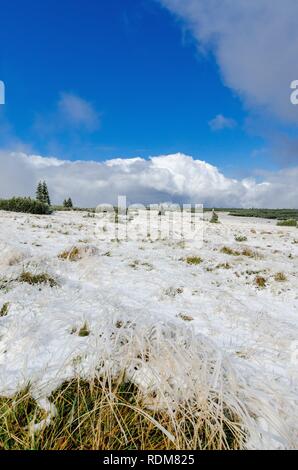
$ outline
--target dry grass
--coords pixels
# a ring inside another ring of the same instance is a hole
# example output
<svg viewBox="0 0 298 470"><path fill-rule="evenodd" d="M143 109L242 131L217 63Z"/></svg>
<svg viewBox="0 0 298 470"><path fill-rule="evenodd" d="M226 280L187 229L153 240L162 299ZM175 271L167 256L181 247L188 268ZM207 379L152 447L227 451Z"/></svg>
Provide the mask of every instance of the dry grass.
<svg viewBox="0 0 298 470"><path fill-rule="evenodd" d="M81 253L79 248L77 247L73 247L69 250L66 250L59 254L58 257L58 258L62 260L73 261L71 262L78 261L80 258L81 260Z"/></svg>
<svg viewBox="0 0 298 470"><path fill-rule="evenodd" d="M96 379L89 381L78 379L63 383L50 397L51 406L53 417L47 422L45 413L31 396L28 389L11 398L0 398L0 449L95 450L135 450L196 449L239 449L245 437L237 417L218 397L214 397L214 411L212 416L202 412L199 403L182 403L175 411L150 409L144 404L143 395L137 387L122 376L118 380ZM43 421L45 426L39 426Z"/></svg>
<svg viewBox="0 0 298 470"><path fill-rule="evenodd" d="M286 275L282 272L279 272L275 274L274 279L275 281L279 282L283 282L287 281L287 279Z"/></svg>
<svg viewBox="0 0 298 470"><path fill-rule="evenodd" d="M221 248L220 252L226 254L234 256L246 256L252 258L258 258L261 256L249 248L243 248L241 251L232 249L232 248L225 246Z"/></svg>
<svg viewBox="0 0 298 470"><path fill-rule="evenodd" d="M256 286L259 288L265 288L267 283L266 279L264 277L260 276L256 276L255 281Z"/></svg>
<svg viewBox="0 0 298 470"><path fill-rule="evenodd" d="M4 303L0 310L0 317L3 317L7 315L9 310L9 304L10 306L9 302L5 302L7 303Z"/></svg>
<svg viewBox="0 0 298 470"><path fill-rule="evenodd" d="M58 285L55 279L50 276L50 275L46 273L34 274L28 271L23 271L17 280L23 283L27 283L31 285L47 284L51 287L54 287Z"/></svg>
<svg viewBox="0 0 298 470"><path fill-rule="evenodd" d="M184 321L189 322L193 321L195 319L191 316L183 313L181 313L177 316Z"/></svg>

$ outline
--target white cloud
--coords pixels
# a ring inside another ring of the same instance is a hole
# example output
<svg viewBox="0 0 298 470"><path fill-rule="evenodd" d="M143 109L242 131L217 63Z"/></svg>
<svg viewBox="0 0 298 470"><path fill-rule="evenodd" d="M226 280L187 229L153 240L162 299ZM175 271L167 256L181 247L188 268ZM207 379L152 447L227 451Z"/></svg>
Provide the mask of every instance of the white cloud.
<svg viewBox="0 0 298 470"><path fill-rule="evenodd" d="M228 118L222 115L223 114L218 114L216 117L209 121L209 127L210 127L212 131L217 131L225 129L231 129L235 127L236 127L236 122L234 119Z"/></svg>
<svg viewBox="0 0 298 470"><path fill-rule="evenodd" d="M297 124L298 116L298 108L292 105L290 101L291 90L290 85L293 80L298 79L297 58L298 30L297 24L298 10L298 0L160 0L161 3L183 20L185 25L189 28L198 42L198 48L212 50L220 67L224 82L241 96L250 108L270 112L282 120Z"/></svg>
<svg viewBox="0 0 298 470"><path fill-rule="evenodd" d="M71 196L76 205L92 207L100 203L117 203L117 195L126 195L129 203L151 203L167 201L190 203L203 203L208 206L261 207L296 207L298 198L298 167L274 173L262 174L263 182L257 182L253 179L244 179L240 180L228 178L215 167L203 161L181 154L160 156L145 160L141 158L125 159L115 159L104 162L84 161L70 161L25 154L0 152L0 197L10 197L14 195L34 195L34 190L39 179L47 179L53 203L61 203L65 197Z"/></svg>

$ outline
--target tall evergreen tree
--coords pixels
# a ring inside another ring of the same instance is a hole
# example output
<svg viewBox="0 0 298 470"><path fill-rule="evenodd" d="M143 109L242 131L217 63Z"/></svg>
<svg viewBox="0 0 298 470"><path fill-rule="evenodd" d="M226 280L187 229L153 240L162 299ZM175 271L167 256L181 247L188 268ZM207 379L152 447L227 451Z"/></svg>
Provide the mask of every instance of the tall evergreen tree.
<svg viewBox="0 0 298 470"><path fill-rule="evenodd" d="M48 190L47 185L45 181L43 181L42 186L42 194L43 202L49 204L47 205L51 205L51 203Z"/></svg>
<svg viewBox="0 0 298 470"><path fill-rule="evenodd" d="M36 200L41 201L39 202L43 202L43 186L41 180L38 184L36 191Z"/></svg>

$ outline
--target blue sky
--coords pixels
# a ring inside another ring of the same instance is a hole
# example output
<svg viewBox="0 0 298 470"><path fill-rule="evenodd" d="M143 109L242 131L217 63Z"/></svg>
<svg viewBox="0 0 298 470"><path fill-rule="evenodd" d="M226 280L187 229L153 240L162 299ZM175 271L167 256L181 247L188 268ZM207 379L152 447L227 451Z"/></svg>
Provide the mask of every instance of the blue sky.
<svg viewBox="0 0 298 470"><path fill-rule="evenodd" d="M6 83L6 106L1 108L2 120L9 124L11 139L7 143L7 136L2 131L0 146L11 145L16 140L35 152L44 155L54 155L61 158L101 160L117 156L129 157L138 156L144 157L180 151L216 165L229 175L240 176L250 172L255 166L269 168L276 165L263 150L265 143L255 132L250 132L246 123L247 114L240 99L232 89L224 86L218 66L212 53L200 55L191 34L185 31L169 11L153 0L87 0L44 0L40 2L33 0L12 0L1 7L0 32L0 78ZM53 129L51 121L55 120L57 105L63 93L76 96L87 101L98 116L98 124L95 128ZM213 131L209 124L218 114L234 120L233 126Z"/></svg>
<svg viewBox="0 0 298 470"><path fill-rule="evenodd" d="M87 208L102 202L116 202L118 194L125 194L130 202L145 202L180 201L227 207L298 207L298 108L291 100L291 84L298 79L298 30L297 26L298 4L296 0L273 1L269 0L127 0L12 0L5 2L0 0L0 79L6 85L6 103L0 106L0 196L33 195L38 180L47 179L53 203L61 203L65 197L72 197L75 203Z"/></svg>

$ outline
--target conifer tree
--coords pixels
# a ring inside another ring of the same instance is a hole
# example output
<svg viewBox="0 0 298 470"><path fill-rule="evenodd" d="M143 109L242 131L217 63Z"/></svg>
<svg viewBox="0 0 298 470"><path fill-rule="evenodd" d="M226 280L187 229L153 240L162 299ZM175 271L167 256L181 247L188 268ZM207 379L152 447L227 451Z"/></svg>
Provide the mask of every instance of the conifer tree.
<svg viewBox="0 0 298 470"><path fill-rule="evenodd" d="M41 180L38 184L36 191L36 200L41 201L39 202L43 202L43 186Z"/></svg>
<svg viewBox="0 0 298 470"><path fill-rule="evenodd" d="M43 181L42 186L42 201L45 203L49 205L51 205L51 203L48 190L47 185L45 181Z"/></svg>
<svg viewBox="0 0 298 470"><path fill-rule="evenodd" d="M66 208L73 208L73 206L72 199L70 198L66 199L63 202L63 206Z"/></svg>

